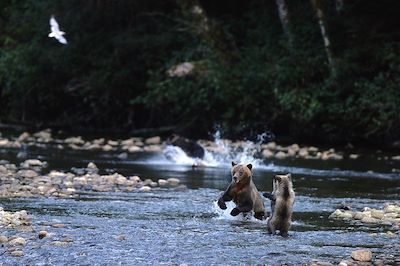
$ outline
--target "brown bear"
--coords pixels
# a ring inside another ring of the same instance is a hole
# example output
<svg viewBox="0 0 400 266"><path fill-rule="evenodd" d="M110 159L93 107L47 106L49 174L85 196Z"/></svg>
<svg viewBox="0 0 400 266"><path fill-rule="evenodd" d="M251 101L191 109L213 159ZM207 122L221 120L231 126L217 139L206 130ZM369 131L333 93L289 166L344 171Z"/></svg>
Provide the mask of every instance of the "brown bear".
<svg viewBox="0 0 400 266"><path fill-rule="evenodd" d="M271 200L271 215L268 220L268 229L269 233L275 234L278 229L280 233L283 237L288 237L288 231L290 227L291 223L291 219L293 211L293 206L295 198L295 194L293 188L291 173L284 175L275 175L273 181L273 189L272 193L264 193L263 195Z"/></svg>
<svg viewBox="0 0 400 266"><path fill-rule="evenodd" d="M255 185L252 180L252 164L238 164L232 161L232 168L231 170L232 180L230 184L226 190L218 200L218 206L222 209L227 209L225 202L233 200L236 205L236 207L229 213L233 216L237 216L240 212L244 213L254 211L254 217L261 220L265 217L265 210L263 201Z"/></svg>

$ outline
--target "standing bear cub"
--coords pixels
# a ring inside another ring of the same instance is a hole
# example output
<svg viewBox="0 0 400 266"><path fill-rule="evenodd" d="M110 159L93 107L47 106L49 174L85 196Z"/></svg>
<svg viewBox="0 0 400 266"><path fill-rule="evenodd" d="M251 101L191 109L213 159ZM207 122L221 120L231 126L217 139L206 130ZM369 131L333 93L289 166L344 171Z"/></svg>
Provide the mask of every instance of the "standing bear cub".
<svg viewBox="0 0 400 266"><path fill-rule="evenodd" d="M288 233L291 223L291 219L293 211L293 206L295 198L295 194L293 189L292 178L290 173L285 175L275 175L273 181L273 189L272 193L264 193L263 195L271 200L271 215L268 220L268 229L269 233L275 234L278 229L280 233L283 237L288 237Z"/></svg>
<svg viewBox="0 0 400 266"><path fill-rule="evenodd" d="M252 180L252 164L238 164L232 161L232 167L231 172L232 176L232 180L230 184L226 190L218 200L218 206L222 209L227 209L225 202L233 200L236 205L236 207L229 213L233 216L237 216L240 212L244 213L254 211L254 217L261 220L265 217L265 209L263 201L255 185Z"/></svg>

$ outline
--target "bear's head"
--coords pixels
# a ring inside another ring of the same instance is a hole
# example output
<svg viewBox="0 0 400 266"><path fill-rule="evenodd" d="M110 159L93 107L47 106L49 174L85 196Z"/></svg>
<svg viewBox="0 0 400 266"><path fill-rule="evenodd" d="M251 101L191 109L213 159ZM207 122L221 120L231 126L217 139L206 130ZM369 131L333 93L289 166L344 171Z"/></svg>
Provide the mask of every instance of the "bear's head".
<svg viewBox="0 0 400 266"><path fill-rule="evenodd" d="M237 184L246 184L250 182L252 175L252 164L246 164L248 165L240 164L235 163L237 162L232 161L232 167L231 171L232 177L232 181Z"/></svg>
<svg viewBox="0 0 400 266"><path fill-rule="evenodd" d="M288 188L292 186L292 178L290 173L282 175L280 175L278 174L274 176L274 182L275 186L286 188Z"/></svg>

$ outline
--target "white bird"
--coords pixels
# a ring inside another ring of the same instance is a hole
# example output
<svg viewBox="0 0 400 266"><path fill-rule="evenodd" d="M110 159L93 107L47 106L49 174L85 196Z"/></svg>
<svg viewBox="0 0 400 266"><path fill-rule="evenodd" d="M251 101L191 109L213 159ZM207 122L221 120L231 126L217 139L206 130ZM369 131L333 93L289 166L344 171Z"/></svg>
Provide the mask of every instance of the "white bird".
<svg viewBox="0 0 400 266"><path fill-rule="evenodd" d="M59 42L63 44L67 44L67 40L64 37L65 32L61 31L60 32L59 26L57 22L54 17L55 16L51 16L50 21L51 31L48 35L48 37L52 37L56 38Z"/></svg>

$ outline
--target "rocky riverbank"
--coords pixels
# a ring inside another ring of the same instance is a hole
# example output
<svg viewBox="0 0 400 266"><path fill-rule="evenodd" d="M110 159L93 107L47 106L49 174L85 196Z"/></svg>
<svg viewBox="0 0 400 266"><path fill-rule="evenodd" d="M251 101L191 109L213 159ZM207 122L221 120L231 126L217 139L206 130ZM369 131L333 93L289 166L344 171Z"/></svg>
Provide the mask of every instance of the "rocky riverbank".
<svg viewBox="0 0 400 266"><path fill-rule="evenodd" d="M63 138L55 137L50 129L46 129L35 133L23 132L17 137L12 138L2 137L0 132L0 149L4 148L21 149L20 158L24 156L23 149L31 147L42 148L48 148L50 147L62 150L66 149L90 151L118 152L120 158L127 158L130 153L145 152L160 152L168 142L160 136L154 136L149 138L135 137L124 139L108 139L104 138L92 139L86 139L81 136L74 136ZM313 160L341 160L345 158L356 160L360 155L356 153L349 153L347 154L342 151L337 151L333 148L324 149L312 146L302 146L296 143L289 145L281 145L274 142L263 144L255 143L251 141L233 141L225 139L219 139L215 141L203 140L197 141L206 151L217 154L225 154L231 152L244 150L248 153L259 158L274 159L280 160L291 158L297 158ZM400 155L395 156L381 158L388 160L400 160Z"/></svg>
<svg viewBox="0 0 400 266"><path fill-rule="evenodd" d="M382 225L391 226L398 231L400 228L400 204L394 203L385 203L382 210L366 207L360 211L356 211L340 209L335 210L329 217L331 219L337 219L351 221L355 223L366 225Z"/></svg>
<svg viewBox="0 0 400 266"><path fill-rule="evenodd" d="M126 176L116 173L108 175L102 175L98 174L99 170L94 163L89 163L86 168L79 170L80 174L76 174L72 172L51 171L46 174L42 174L43 169L47 166L47 163L36 159L29 159L24 161L18 166L7 161L0 161L0 197L59 197L61 198L78 196L80 192L86 191L103 192L116 192L120 191L127 192L147 192L153 189L167 188L177 190L181 190L187 188L180 184L180 180L175 178L153 180L151 179L143 179L138 176Z"/></svg>

